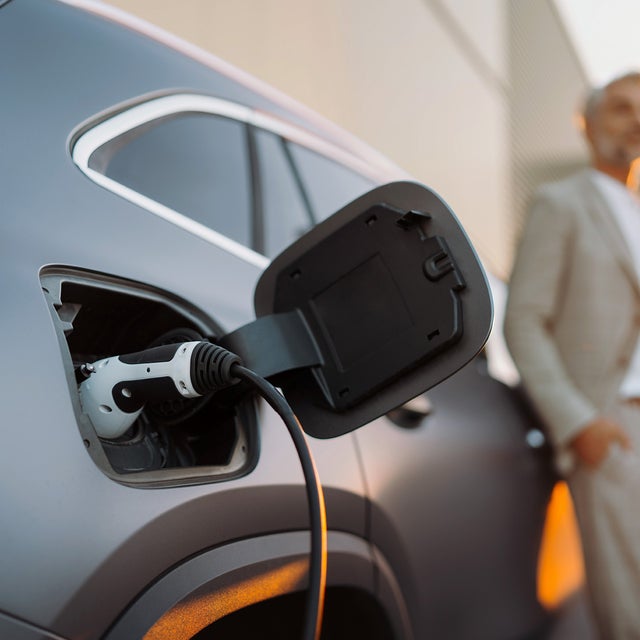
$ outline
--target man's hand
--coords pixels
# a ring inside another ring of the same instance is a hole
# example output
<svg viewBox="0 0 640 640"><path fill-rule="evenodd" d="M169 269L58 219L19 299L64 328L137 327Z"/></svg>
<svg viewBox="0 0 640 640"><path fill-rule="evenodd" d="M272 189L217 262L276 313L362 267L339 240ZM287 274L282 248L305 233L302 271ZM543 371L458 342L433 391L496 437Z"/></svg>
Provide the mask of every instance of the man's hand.
<svg viewBox="0 0 640 640"><path fill-rule="evenodd" d="M631 445L629 438L624 429L618 424L606 418L599 417L586 425L573 439L569 445L582 463L591 468L595 468L599 466L608 454L610 445L616 443L625 449L629 449Z"/></svg>

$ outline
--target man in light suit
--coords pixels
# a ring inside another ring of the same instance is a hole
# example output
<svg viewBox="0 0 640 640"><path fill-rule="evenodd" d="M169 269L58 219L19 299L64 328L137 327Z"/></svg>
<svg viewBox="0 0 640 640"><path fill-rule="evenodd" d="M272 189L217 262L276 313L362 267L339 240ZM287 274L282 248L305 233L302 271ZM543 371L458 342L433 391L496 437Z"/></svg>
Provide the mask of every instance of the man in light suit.
<svg viewBox="0 0 640 640"><path fill-rule="evenodd" d="M559 464L567 477L581 529L588 586L594 616L603 640L640 638L640 201L628 185L633 161L640 156L640 72L619 77L589 96L584 111L584 131L591 153L591 167L564 180L541 187L534 200L513 269L505 323L506 339L527 391L546 422Z"/></svg>

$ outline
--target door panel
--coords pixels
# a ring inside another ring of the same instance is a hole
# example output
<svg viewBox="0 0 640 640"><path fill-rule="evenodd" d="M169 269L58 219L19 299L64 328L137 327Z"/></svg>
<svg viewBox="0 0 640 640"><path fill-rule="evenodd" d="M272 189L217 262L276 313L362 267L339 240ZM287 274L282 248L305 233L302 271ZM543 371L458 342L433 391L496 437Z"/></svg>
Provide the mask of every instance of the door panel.
<svg viewBox="0 0 640 640"><path fill-rule="evenodd" d="M531 449L524 440L528 431L536 426L511 389L487 376L482 359L476 359L460 372L428 393L432 412L412 429L402 428L384 417L354 433L361 451L371 502L371 538L397 572L408 602L417 637L451 637L474 640L522 637L540 625L546 618L536 599L536 571L537 555L547 502L554 480L545 451Z"/></svg>

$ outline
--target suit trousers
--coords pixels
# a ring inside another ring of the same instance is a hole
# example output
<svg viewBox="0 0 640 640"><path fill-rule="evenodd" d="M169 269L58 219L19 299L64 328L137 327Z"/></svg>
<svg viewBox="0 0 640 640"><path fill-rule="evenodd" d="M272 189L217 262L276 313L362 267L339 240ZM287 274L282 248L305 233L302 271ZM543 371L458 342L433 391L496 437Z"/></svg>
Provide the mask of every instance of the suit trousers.
<svg viewBox="0 0 640 640"><path fill-rule="evenodd" d="M594 616L601 640L640 640L640 405L621 400L606 411L605 415L616 420L628 431L632 444L631 450L625 450L616 445L611 446L607 457L597 469L590 469L579 465L568 478L581 531L588 591Z"/></svg>

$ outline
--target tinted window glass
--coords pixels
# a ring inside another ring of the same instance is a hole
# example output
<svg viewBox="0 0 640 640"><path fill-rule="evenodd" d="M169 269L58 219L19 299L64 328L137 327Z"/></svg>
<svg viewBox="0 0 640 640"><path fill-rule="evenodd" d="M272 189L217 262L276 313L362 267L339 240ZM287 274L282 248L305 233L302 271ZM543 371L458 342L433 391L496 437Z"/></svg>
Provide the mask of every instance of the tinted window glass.
<svg viewBox="0 0 640 640"><path fill-rule="evenodd" d="M264 251L267 256L273 257L299 237L311 227L311 218L294 175L281 138L263 130L257 130L256 135L256 142L259 161L264 231Z"/></svg>
<svg viewBox="0 0 640 640"><path fill-rule="evenodd" d="M314 214L320 221L334 213L346 204L376 186L374 182L336 162L296 144L289 143L289 147L301 177L302 182L310 200Z"/></svg>
<svg viewBox="0 0 640 640"><path fill-rule="evenodd" d="M204 114L185 114L155 122L121 136L96 151L92 157L90 165L110 178L249 247L251 240L250 228L251 210L250 172L245 125L233 120Z"/></svg>

